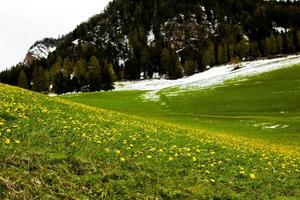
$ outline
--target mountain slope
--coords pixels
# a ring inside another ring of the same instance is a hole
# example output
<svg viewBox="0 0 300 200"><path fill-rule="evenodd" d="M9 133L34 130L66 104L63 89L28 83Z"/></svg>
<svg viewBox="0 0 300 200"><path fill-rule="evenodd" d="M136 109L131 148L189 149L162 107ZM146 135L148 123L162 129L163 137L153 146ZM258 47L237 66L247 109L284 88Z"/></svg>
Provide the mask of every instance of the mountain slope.
<svg viewBox="0 0 300 200"><path fill-rule="evenodd" d="M109 4L104 12L79 25L75 30L61 38L56 45L56 50L48 55L47 59L36 60L28 66L19 65L15 68L0 74L0 81L14 85L18 85L18 76L23 69L26 73L28 81L28 88L41 91L45 88L54 88L56 93L75 91L91 91L95 90L112 89L112 84L114 80L149 78L158 73L162 77L173 79L203 71L209 66L264 56L270 56L285 53L293 53L300 50L300 37L299 24L300 2L286 2L255 0L198 0L185 2L174 0L159 1L157 0L139 1L125 0L127 1L115 0ZM44 81L47 87L34 88L31 82L36 82L33 75L33 70L42 67L48 79ZM97 73L93 70L92 60L96 69ZM66 88L65 84L71 86Z"/></svg>
<svg viewBox="0 0 300 200"><path fill-rule="evenodd" d="M246 142L237 138L206 134L201 131L139 118L105 110L98 109L48 97L10 86L0 84L0 118L1 140L0 165L1 169L0 184L0 197L14 199L47 198L114 199L152 198L185 199L231 198L240 199L261 199L282 197L297 198L299 186L299 159L295 154L291 155L287 152L277 153L270 148L251 141Z"/></svg>

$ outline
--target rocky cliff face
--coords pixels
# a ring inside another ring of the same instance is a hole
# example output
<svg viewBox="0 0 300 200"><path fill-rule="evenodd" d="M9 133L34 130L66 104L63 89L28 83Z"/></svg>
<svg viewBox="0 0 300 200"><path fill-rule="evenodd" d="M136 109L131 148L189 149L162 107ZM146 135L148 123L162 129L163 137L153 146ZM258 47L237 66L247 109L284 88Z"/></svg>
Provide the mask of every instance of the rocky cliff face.
<svg viewBox="0 0 300 200"><path fill-rule="evenodd" d="M33 61L42 59L43 58L47 59L47 58L49 54L50 53L56 50L56 48L57 40L51 38L47 38L40 41L37 41L35 44L30 47L27 53L23 62L26 64L31 64Z"/></svg>

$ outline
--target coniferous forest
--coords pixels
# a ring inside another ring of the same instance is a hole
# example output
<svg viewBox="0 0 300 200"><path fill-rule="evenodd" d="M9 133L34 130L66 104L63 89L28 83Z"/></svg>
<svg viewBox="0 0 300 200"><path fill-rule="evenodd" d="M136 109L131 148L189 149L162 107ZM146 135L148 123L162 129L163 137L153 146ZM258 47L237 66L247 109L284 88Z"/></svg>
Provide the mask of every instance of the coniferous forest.
<svg viewBox="0 0 300 200"><path fill-rule="evenodd" d="M86 22L82 23L73 31L59 38L53 39L49 38L36 42L31 48L41 45L56 48L45 58L31 58L0 73L0 82L18 86L40 92L52 91L58 94L69 92L111 90L115 80L134 80L142 78L152 78L155 74L170 79L175 79L206 70L210 66L253 59L260 57L271 57L282 54L290 54L300 51L300 3L292 1L236 0L191 0L187 1L177 0L115 0L110 2L103 13L93 16Z"/></svg>

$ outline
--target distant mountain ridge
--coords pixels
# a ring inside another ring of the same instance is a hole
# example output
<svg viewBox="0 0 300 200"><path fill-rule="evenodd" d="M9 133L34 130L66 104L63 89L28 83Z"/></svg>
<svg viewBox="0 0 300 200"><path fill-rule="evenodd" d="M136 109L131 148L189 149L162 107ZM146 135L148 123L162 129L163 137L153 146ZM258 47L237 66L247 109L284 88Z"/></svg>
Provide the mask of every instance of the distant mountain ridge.
<svg viewBox="0 0 300 200"><path fill-rule="evenodd" d="M300 3L296 1L233 0L195 0L191 1L169 0L115 0L110 2L103 13L93 16L86 22L82 23L73 31L58 39L46 39L38 42L31 47L23 63L11 69L0 74L0 81L14 85L18 85L18 77L23 69L28 79L28 88L38 91L49 90L46 88L54 88L54 92L58 93L72 91L88 91L112 89L114 80L130 80L150 78L157 74L170 79L176 79L184 76L188 76L204 70L211 66L264 56L268 57L273 55L294 53L300 50ZM35 76L43 77L44 87L33 88Z"/></svg>

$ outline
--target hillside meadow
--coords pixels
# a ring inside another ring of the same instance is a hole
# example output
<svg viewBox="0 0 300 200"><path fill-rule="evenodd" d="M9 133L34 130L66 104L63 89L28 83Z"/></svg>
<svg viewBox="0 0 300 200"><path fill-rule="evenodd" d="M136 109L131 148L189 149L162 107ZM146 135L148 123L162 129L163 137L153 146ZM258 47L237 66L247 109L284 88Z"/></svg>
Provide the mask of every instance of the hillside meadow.
<svg viewBox="0 0 300 200"><path fill-rule="evenodd" d="M273 94L270 87L280 92L283 86L275 86L273 77L277 76L279 72L275 72L241 82L237 85L229 82L222 86L211 89L195 91L187 91L181 94L170 96L170 91L161 91L161 102L140 101L144 93L138 91L110 93L94 93L69 96L54 98L14 87L0 84L0 198L5 199L31 199L35 198L50 199L296 199L300 198L300 176L299 169L300 163L296 130L298 130L299 108L293 98L298 98L298 92L284 103L280 100L282 107L278 110L287 112L283 117L274 110L257 111L264 108L250 95L251 85L259 81L271 82L263 87L255 86L256 94ZM258 127L245 128L243 119L257 123L264 123L275 119L289 125L286 136L282 128L282 141L278 131L271 129L267 138L261 130L252 135ZM299 87L296 73L300 67L294 67L281 72L289 74L287 87ZM221 100L228 105L211 112L210 107L214 108ZM275 95L268 95L266 101L270 99L276 103ZM74 103L69 100L79 101L88 105ZM199 103L203 108L197 106L193 101ZM231 99L233 93L237 95L236 98ZM171 92L179 92L174 87ZM207 99L212 100L205 105ZM242 92L247 94L245 98ZM235 108L232 102L236 102Z"/></svg>

